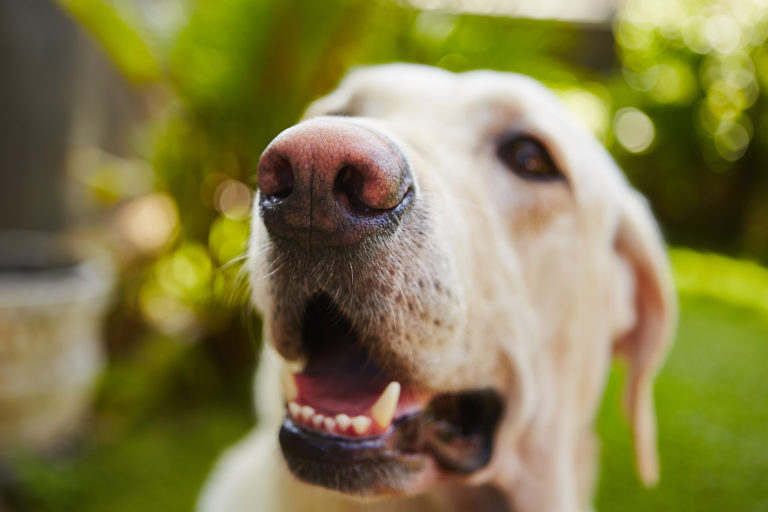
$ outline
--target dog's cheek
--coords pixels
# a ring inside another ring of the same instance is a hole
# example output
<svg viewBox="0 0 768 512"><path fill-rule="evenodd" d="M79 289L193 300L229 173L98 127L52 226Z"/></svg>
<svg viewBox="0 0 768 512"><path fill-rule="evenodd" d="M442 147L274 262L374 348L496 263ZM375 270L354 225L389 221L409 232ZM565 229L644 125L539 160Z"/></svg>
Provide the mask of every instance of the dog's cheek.
<svg viewBox="0 0 768 512"><path fill-rule="evenodd" d="M417 305L416 314L409 315L406 330L410 335L402 340L402 351L410 350L412 360L416 362L419 371L431 385L448 390L493 386L498 383L503 343L510 341L497 330L485 328L507 323L499 317L499 303L510 304L508 298L501 295L510 293L510 285L499 283L505 273L498 274L493 271L513 262L499 262L500 256L487 240L478 240L486 230L478 229L467 221L474 216L466 214L467 204L452 204L450 196L441 198L440 207L431 208L434 219L420 252L413 260L423 263L416 267L419 278L413 280L413 297ZM507 334L512 331L502 330Z"/></svg>
<svg viewBox="0 0 768 512"><path fill-rule="evenodd" d="M484 213L486 209L482 203L482 184L466 182L464 174L451 169L459 163L443 161L437 155L434 161L442 161L440 165L428 167L426 163L423 172L419 174L423 190L424 219L412 232L424 235L413 239L411 245L415 250L407 263L411 277L411 303L405 331L408 335L402 339L401 350L408 353L425 380L436 387L446 390L483 387L493 382L499 360L498 351L492 348L496 340L482 332L482 326L494 323L483 321L480 317L493 308L492 295L482 279L499 278L492 270L498 268L497 261L489 261L489 255L496 251L488 247L494 244L486 238L489 231Z"/></svg>
<svg viewBox="0 0 768 512"><path fill-rule="evenodd" d="M452 361L454 345L465 325L466 307L455 264L448 249L441 245L428 222L423 218L405 231L410 234L401 238L392 247L389 258L383 258L378 261L379 270L387 277L384 286L375 279L363 284L359 297L367 304L362 309L368 313L367 325L369 334L377 340L375 348L386 359L396 359L398 365L406 368L412 379L430 385L436 384L435 378L442 378L442 374L456 366Z"/></svg>
<svg viewBox="0 0 768 512"><path fill-rule="evenodd" d="M446 242L447 238L440 230L439 213L429 201L430 192L426 192L416 202L394 237L381 242L365 251L369 257L359 259L354 266L354 279L347 279L338 295L342 301L341 306L371 350L400 373L405 373L410 380L429 386L437 385L435 379L448 380L466 360L454 361L457 351L455 346L466 323L466 306L465 295L455 259L455 250ZM336 275L349 277L348 267L339 266Z"/></svg>

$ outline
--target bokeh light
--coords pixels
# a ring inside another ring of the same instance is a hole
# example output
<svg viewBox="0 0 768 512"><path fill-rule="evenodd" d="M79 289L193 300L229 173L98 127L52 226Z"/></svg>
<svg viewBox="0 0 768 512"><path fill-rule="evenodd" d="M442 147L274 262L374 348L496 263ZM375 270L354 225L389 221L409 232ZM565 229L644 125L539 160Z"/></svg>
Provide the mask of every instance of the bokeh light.
<svg viewBox="0 0 768 512"><path fill-rule="evenodd" d="M126 240L141 252L152 252L160 249L169 242L178 225L178 213L173 199L166 194L160 193L152 193L129 201L118 210L116 224Z"/></svg>
<svg viewBox="0 0 768 512"><path fill-rule="evenodd" d="M247 218L250 212L252 197L251 189L245 184L237 180L227 179L219 184L216 188L214 194L214 204L217 210L227 217L234 220L241 220Z"/></svg>
<svg viewBox="0 0 768 512"><path fill-rule="evenodd" d="M559 97L569 111L578 119L594 134L600 139L604 139L608 126L609 109L604 98L607 94L604 89L596 84L592 84L604 93L603 97L597 94L583 88L570 88L559 92Z"/></svg>
<svg viewBox="0 0 768 512"><path fill-rule="evenodd" d="M646 114L639 110L634 108L625 108L620 110L615 114L613 126L614 133L619 143L627 150L633 153L639 153L648 149L654 140L655 132L653 121Z"/></svg>
<svg viewBox="0 0 768 512"><path fill-rule="evenodd" d="M742 156L746 150L750 140L750 135L747 130L743 125L732 121L724 120L720 124L714 135L715 146L720 155L727 160L732 161L736 160Z"/></svg>

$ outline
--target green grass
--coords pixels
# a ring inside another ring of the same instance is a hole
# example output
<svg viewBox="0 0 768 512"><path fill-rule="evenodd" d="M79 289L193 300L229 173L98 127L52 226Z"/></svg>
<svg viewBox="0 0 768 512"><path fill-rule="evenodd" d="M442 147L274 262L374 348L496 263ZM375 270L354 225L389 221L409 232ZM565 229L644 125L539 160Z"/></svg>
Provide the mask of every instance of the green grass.
<svg viewBox="0 0 768 512"><path fill-rule="evenodd" d="M701 273L701 258L691 262L691 253L675 252L673 257L682 291L680 324L677 340L658 379L656 389L662 476L659 486L646 490L635 477L629 428L621 410L622 367L614 367L597 424L602 441L602 475L596 499L599 512L695 511L742 512L768 511L768 381L765 369L768 362L768 318L764 304L757 300L750 306L743 299L748 293L717 294L717 282L699 290L695 284L704 281L690 278ZM171 408L161 403L145 411L134 404L136 419L115 421L115 415L127 416L126 405L149 400L142 392L111 400L112 407L102 407L84 446L67 456L44 460L23 454L11 460L13 484L4 486L10 493L12 510L101 512L156 511L169 512L190 510L203 481L220 451L246 432L252 421L246 404L211 395L188 404L176 397ZM146 362L132 370L112 369L112 386L104 386L102 394L115 395L147 378ZM180 372L199 379L203 362L189 364L191 356L168 351L169 368L178 357L192 371ZM718 273L732 282L739 269L717 260ZM750 277L739 286L747 287L761 280L752 266L747 267ZM157 383L172 371L158 370ZM133 380L113 377L122 373L134 374ZM151 359L157 368L159 356Z"/></svg>
<svg viewBox="0 0 768 512"><path fill-rule="evenodd" d="M59 457L53 460L44 460L21 454L13 462L19 481L11 502L12 510L43 512L53 511L104 512L192 511L194 502L208 472L223 448L244 434L250 426L240 411L212 406L205 410L197 410L154 418L108 439L96 438L77 456ZM4 510L0 500L0 510Z"/></svg>
<svg viewBox="0 0 768 512"><path fill-rule="evenodd" d="M601 512L664 511L768 511L768 384L765 369L768 358L768 319L758 310L698 295L683 294L681 298L681 316L677 340L657 381L656 396L662 476L658 486L648 490L639 484L634 472L629 427L621 412L621 368L614 368L599 418L598 427L602 440L602 473L597 502Z"/></svg>

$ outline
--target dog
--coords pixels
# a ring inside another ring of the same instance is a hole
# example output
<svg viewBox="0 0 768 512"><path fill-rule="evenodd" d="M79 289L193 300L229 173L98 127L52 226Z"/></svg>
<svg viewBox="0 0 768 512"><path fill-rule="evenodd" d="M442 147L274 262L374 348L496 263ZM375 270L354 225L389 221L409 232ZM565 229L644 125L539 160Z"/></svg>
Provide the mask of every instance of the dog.
<svg viewBox="0 0 768 512"><path fill-rule="evenodd" d="M248 264L254 304L263 315L265 344L256 384L259 427L220 460L199 501L200 511L464 511L572 512L589 510L596 471L596 442L593 425L613 355L627 361L626 406L633 430L637 469L642 480L652 484L658 477L652 386L669 345L677 314L671 274L660 234L644 199L629 186L609 154L594 137L569 116L553 94L530 77L490 71L473 71L459 74L420 65L392 64L353 70L335 91L312 104L301 122L278 135L260 157Z"/></svg>

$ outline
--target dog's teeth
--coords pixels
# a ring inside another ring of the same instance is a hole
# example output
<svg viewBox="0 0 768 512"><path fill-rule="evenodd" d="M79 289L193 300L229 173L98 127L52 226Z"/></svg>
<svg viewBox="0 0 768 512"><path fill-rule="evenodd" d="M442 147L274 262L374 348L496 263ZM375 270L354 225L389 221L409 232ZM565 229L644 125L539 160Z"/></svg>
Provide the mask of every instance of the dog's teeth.
<svg viewBox="0 0 768 512"><path fill-rule="evenodd" d="M321 428L325 420L326 419L324 415L320 414L316 414L312 417L311 421L312 425L316 428Z"/></svg>
<svg viewBox="0 0 768 512"><path fill-rule="evenodd" d="M371 408L371 416L382 429L388 428L392 421L398 402L401 390L401 385L396 381L389 382L389 384L376 402Z"/></svg>
<svg viewBox="0 0 768 512"><path fill-rule="evenodd" d="M302 411L302 407L297 403L293 401L288 402L288 407L290 415L293 419L298 419L300 416Z"/></svg>
<svg viewBox="0 0 768 512"><path fill-rule="evenodd" d="M333 432L336 426L336 422L333 418L327 417L323 420L323 425L327 431L332 432Z"/></svg>
<svg viewBox="0 0 768 512"><path fill-rule="evenodd" d="M285 400L289 401L294 401L298 396L298 389L296 384L294 375L286 365L283 371L282 380L283 388L283 392Z"/></svg>
<svg viewBox="0 0 768 512"><path fill-rule="evenodd" d="M347 415L342 413L336 416L335 419L336 425L343 431L347 429L351 425L352 419Z"/></svg>
<svg viewBox="0 0 768 512"><path fill-rule="evenodd" d="M367 416L359 415L352 419L351 423L354 430L358 435L362 435L366 433L370 427L372 422Z"/></svg>
<svg viewBox="0 0 768 512"><path fill-rule="evenodd" d="M315 414L315 410L310 406L303 406L301 409L301 417L305 420L303 421L309 422L310 420L314 415Z"/></svg>

